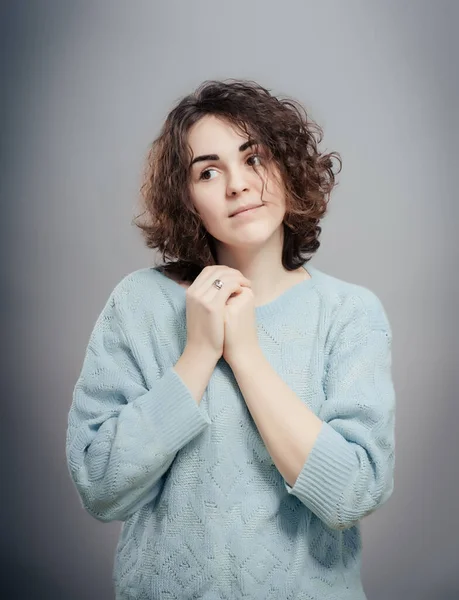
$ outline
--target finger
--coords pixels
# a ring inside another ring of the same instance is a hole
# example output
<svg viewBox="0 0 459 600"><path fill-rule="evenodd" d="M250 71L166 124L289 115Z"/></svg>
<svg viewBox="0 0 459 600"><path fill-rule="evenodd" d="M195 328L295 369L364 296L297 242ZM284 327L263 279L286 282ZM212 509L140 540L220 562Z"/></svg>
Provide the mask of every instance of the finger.
<svg viewBox="0 0 459 600"><path fill-rule="evenodd" d="M228 270L235 274L240 282L240 284L246 287L252 287L252 285L251 281L242 274L239 270L228 267L226 267Z"/></svg>

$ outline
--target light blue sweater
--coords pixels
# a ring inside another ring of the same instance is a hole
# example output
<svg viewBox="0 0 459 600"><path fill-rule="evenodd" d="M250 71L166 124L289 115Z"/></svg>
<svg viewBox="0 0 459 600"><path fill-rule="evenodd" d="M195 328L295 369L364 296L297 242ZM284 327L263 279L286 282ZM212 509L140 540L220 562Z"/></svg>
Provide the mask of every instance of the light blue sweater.
<svg viewBox="0 0 459 600"><path fill-rule="evenodd" d="M274 301L256 308L259 345L272 366L302 401L324 421L321 432L293 488L285 482L264 445L231 370L223 358L217 363L199 406L174 368L186 345L186 290L155 268L142 268L126 276L113 290L92 331L69 413L66 449L69 470L85 510L100 521L124 521L116 551L113 574L117 600L240 600L365 600L361 579L361 519L383 505L393 492L395 397L391 374L391 329L380 299L367 288L346 282L304 263L312 277L291 287Z"/></svg>

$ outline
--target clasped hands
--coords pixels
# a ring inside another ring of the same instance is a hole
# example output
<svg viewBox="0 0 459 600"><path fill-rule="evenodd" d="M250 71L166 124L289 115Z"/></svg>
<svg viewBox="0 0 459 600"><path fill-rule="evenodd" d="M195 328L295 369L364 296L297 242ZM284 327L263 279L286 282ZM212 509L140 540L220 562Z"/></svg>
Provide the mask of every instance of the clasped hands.
<svg viewBox="0 0 459 600"><path fill-rule="evenodd" d="M239 293L230 297L226 304L224 319L224 336L223 357L230 366L247 359L260 349L257 334L254 293L250 287L242 286Z"/></svg>

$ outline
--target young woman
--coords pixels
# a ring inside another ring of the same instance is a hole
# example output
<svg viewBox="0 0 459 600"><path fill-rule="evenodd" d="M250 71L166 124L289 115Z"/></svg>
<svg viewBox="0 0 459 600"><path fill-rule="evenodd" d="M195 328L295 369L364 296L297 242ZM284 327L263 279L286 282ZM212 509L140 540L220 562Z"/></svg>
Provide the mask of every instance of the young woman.
<svg viewBox="0 0 459 600"><path fill-rule="evenodd" d="M393 492L395 395L391 375L391 328L385 311L375 292L339 279L308 264L319 247L320 222L335 183L332 157L341 164L339 154L320 154L321 131L298 102L277 98L259 85L246 81L207 82L173 108L151 149L142 194L145 220L140 224L148 247L162 251L163 264L129 273L113 290L93 329L69 414L66 451L70 473L86 510L99 521L124 521L117 548L113 575L117 599L224 599L365 600L361 579L361 520L384 504Z"/></svg>

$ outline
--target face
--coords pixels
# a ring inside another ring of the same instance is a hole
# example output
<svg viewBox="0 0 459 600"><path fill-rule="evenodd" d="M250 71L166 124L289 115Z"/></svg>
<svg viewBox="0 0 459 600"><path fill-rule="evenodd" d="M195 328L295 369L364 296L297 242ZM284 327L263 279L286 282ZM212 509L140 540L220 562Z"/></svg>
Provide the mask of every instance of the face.
<svg viewBox="0 0 459 600"><path fill-rule="evenodd" d="M272 237L274 233L279 233L285 213L285 192L279 172L273 161L267 162L267 154L262 145L249 146L247 137L226 121L211 115L207 115L198 121L189 132L188 141L192 151L192 158L190 170L190 189L191 197L207 231L216 239L216 243L231 247L260 245ZM234 216L234 212L247 205L258 207Z"/></svg>

